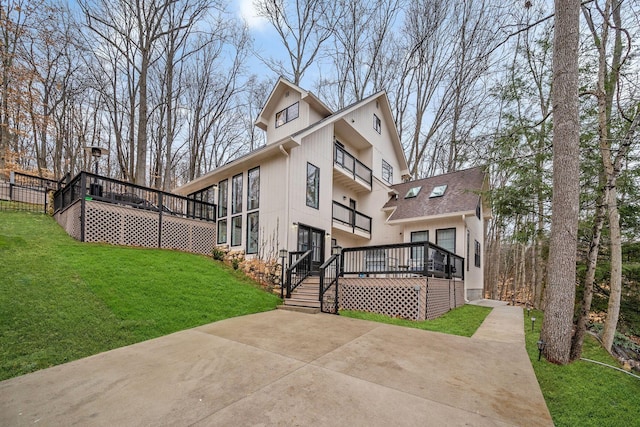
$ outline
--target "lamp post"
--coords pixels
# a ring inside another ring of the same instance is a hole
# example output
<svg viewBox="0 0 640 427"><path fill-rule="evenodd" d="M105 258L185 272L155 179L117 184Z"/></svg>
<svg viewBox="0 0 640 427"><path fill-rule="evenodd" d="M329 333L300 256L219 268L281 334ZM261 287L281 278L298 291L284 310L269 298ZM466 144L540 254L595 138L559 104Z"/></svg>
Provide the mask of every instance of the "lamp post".
<svg viewBox="0 0 640 427"><path fill-rule="evenodd" d="M546 345L546 343L541 339L540 338L537 342L537 347L539 351L539 355L538 360L539 362L541 359L541 355Z"/></svg>
<svg viewBox="0 0 640 427"><path fill-rule="evenodd" d="M102 155L108 154L108 150L97 146L87 146L84 148L88 155L89 153L94 159L94 182L90 186L90 194L95 196L102 197L102 186L98 184L97 178L98 172L98 164L99 160Z"/></svg>
<svg viewBox="0 0 640 427"><path fill-rule="evenodd" d="M338 301L338 286L339 286L338 282L340 274L341 268L341 263L340 265L341 260L342 246L334 246L331 250L332 255L336 256L336 267L335 290L335 295L334 299L335 307L335 314L337 315L339 314L338 310L339 306Z"/></svg>
<svg viewBox="0 0 640 427"><path fill-rule="evenodd" d="M532 327L531 325L531 330L533 333L534 329L534 326L536 319L535 317L531 317Z"/></svg>
<svg viewBox="0 0 640 427"><path fill-rule="evenodd" d="M279 252L279 256L281 260L281 281L280 285L281 289L280 294L281 299L283 298L284 294L284 278L285 260L288 254L288 253L287 249L280 249Z"/></svg>

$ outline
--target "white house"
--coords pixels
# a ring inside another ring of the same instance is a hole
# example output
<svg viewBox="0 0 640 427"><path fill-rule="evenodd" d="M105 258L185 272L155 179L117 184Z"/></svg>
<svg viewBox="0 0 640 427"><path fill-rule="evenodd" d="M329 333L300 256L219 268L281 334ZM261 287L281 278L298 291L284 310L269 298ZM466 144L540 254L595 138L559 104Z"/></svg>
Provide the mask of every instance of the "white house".
<svg viewBox="0 0 640 427"><path fill-rule="evenodd" d="M280 77L254 125L266 132L266 145L240 158L234 160L178 188L174 192L217 203L217 244L245 252L247 256L275 258L280 248L292 251L312 249L313 266L317 267L329 256L332 246L357 247L428 240L465 258L465 290L467 299L481 298L483 286L483 250L486 219L491 215L482 202L482 192L487 189L487 181L481 167L420 180L405 182L408 178L408 165L399 139L386 93L382 91L334 113L317 97Z"/></svg>

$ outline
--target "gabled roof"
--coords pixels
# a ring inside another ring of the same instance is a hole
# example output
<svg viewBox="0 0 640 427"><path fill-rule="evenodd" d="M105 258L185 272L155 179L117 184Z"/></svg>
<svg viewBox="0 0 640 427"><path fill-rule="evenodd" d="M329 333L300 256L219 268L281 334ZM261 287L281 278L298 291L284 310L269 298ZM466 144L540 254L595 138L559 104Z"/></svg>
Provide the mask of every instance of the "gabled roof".
<svg viewBox="0 0 640 427"><path fill-rule="evenodd" d="M275 105L282 97L286 92L291 90L298 92L303 100L310 105L322 116L328 116L333 112L318 98L312 93L301 88L293 83L282 77L281 76L272 90L266 102L256 120L254 124L262 130L267 130L268 122Z"/></svg>
<svg viewBox="0 0 640 427"><path fill-rule="evenodd" d="M481 193L487 189L488 182L483 166L473 168L427 178L394 185L392 187L398 194L391 197L382 210L393 210L392 214L388 217L388 222L402 222L419 219L427 219L431 217L440 217L474 213L481 197ZM434 188L446 185L446 189L443 195L431 197ZM420 187L418 194L414 197L405 198L410 189Z"/></svg>

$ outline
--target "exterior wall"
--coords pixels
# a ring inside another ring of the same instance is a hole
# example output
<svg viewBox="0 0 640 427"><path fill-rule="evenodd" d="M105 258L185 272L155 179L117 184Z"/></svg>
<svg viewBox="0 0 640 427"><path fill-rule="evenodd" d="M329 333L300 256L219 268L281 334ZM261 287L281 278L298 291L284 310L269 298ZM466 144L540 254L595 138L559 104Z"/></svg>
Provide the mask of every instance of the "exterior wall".
<svg viewBox="0 0 640 427"><path fill-rule="evenodd" d="M466 287L467 297L469 301L480 299L483 297L484 283L484 271L485 255L484 251L485 239L485 222L477 218L474 214L465 218L465 224L469 231L469 256L464 255L466 259L465 274L465 278L468 278ZM475 252L474 241L480 242L480 267L475 267Z"/></svg>
<svg viewBox="0 0 640 427"><path fill-rule="evenodd" d="M275 142L292 134L308 126L309 124L309 107L307 103L301 100L301 94L293 89L288 89L289 96L283 96L275 105L268 118L268 123L266 135L266 139L267 143ZM275 126L275 118L277 113L297 102L299 102L299 117L278 127Z"/></svg>
<svg viewBox="0 0 640 427"><path fill-rule="evenodd" d="M434 319L446 313L451 309L464 305L464 282L444 279L416 277L418 278L343 278L339 280L338 294L338 305L342 309L371 312L382 314L392 317L398 317L415 320ZM335 298L330 288L323 302L331 307Z"/></svg>

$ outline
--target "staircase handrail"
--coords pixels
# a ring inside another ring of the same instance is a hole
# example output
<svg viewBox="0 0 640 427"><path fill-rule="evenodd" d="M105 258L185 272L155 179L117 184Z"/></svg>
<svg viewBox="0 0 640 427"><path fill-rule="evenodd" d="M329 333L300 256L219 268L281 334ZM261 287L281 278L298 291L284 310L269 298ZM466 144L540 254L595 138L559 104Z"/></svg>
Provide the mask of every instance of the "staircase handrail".
<svg viewBox="0 0 640 427"><path fill-rule="evenodd" d="M331 286L335 284L335 314L338 314L338 286L339 268L340 254L334 254L324 263L319 268L320 281L319 290L319 299L321 312L324 312L324 295ZM327 284L325 286L325 279L329 279ZM328 271L330 275L326 275Z"/></svg>
<svg viewBox="0 0 640 427"><path fill-rule="evenodd" d="M293 263L290 266L287 270L286 277L286 298L291 298L291 293L304 279L310 275L310 263L313 250L309 249ZM295 273L295 283L292 283L292 277ZM294 253L289 254L293 255Z"/></svg>

